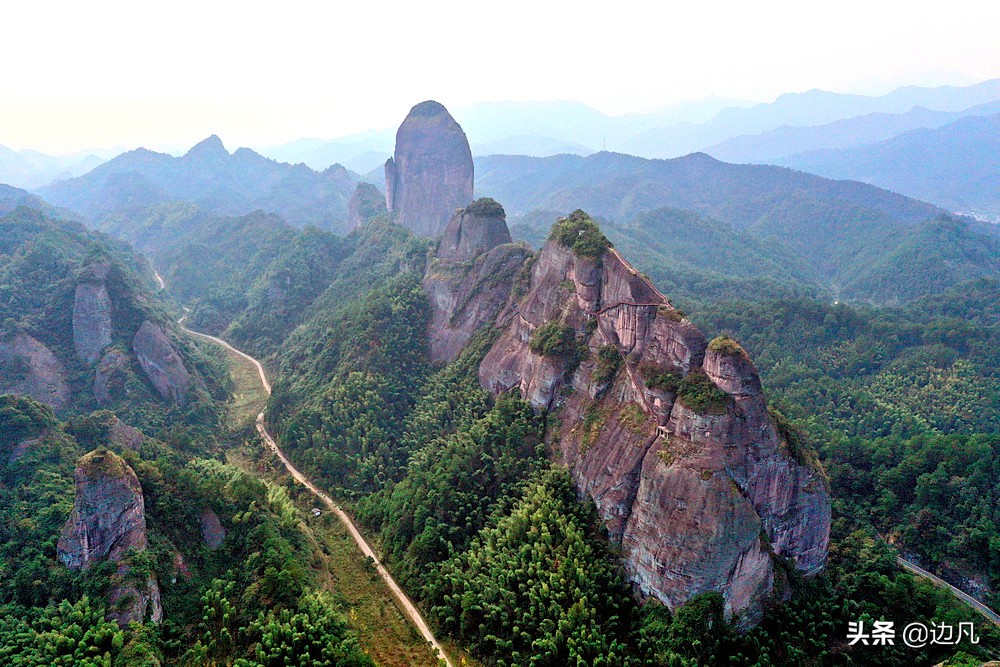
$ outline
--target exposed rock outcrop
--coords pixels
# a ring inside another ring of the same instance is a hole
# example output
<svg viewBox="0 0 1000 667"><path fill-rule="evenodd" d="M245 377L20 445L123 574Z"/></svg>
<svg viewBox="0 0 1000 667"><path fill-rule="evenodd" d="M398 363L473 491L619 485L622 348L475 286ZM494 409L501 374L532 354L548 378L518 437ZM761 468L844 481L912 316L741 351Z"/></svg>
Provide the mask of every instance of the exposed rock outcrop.
<svg viewBox="0 0 1000 667"><path fill-rule="evenodd" d="M119 398L126 394L126 388L128 380L131 375L131 358L127 352L112 348L104 354L96 368L93 388L95 396L99 405L104 406L109 405Z"/></svg>
<svg viewBox="0 0 1000 667"><path fill-rule="evenodd" d="M210 549L217 549L222 545L227 533L218 516L212 509L205 509L200 516L200 527L203 538Z"/></svg>
<svg viewBox="0 0 1000 667"><path fill-rule="evenodd" d="M19 332L9 342L0 342L0 392L26 396L50 406L55 410L60 410L68 404L71 395L66 368L48 347L28 334Z"/></svg>
<svg viewBox="0 0 1000 667"><path fill-rule="evenodd" d="M470 146L463 130L442 104L434 101L425 101L413 107L397 131L394 155L385 165L387 211L394 214L395 221L422 236L439 236L446 227L455 209L467 205L473 198L474 169Z"/></svg>
<svg viewBox="0 0 1000 667"><path fill-rule="evenodd" d="M183 405L186 401L187 395L191 385L191 377L180 356L161 327L146 319L133 338L133 351L142 369L156 390L165 401Z"/></svg>
<svg viewBox="0 0 1000 667"><path fill-rule="evenodd" d="M88 364L96 362L101 356L102 352L111 344L113 329L111 300L105 282L109 268L105 265L97 265L90 268L86 277L76 286L73 314L73 337L75 349L80 360Z"/></svg>
<svg viewBox="0 0 1000 667"><path fill-rule="evenodd" d="M482 198L455 212L445 230L436 255L439 260L454 262L468 262L499 245L513 242L506 223L505 211L502 206L493 199Z"/></svg>
<svg viewBox="0 0 1000 667"><path fill-rule="evenodd" d="M504 330L479 367L481 384L497 393L516 388L537 408L558 409L562 428L557 437L559 456L570 467L578 488L594 501L613 539L621 542L627 573L640 591L676 608L698 592L719 591L725 596L727 613L750 625L758 619L764 601L782 586L778 556L806 575L818 573L826 563L830 523L830 497L823 474L795 454L768 411L757 372L741 347L724 338L708 345L703 335L613 249L580 254L557 240L549 240L534 262L526 295L511 300L498 319ZM554 321L588 351L576 368L580 353L545 356L532 350L535 331Z"/></svg>
<svg viewBox="0 0 1000 667"><path fill-rule="evenodd" d="M134 472L123 459L108 450L98 449L82 457L75 470L76 498L72 512L64 527L57 545L57 554L60 561L71 569L87 569L95 563L106 559L119 565L111 581L108 618L115 620L124 627L130 622L150 620L158 623L162 618L159 589L154 575L137 576L129 562L130 554L144 551L148 546L142 489Z"/></svg>
<svg viewBox="0 0 1000 667"><path fill-rule="evenodd" d="M379 215L387 212L385 195L370 183L359 181L348 202L348 214L347 227L348 231L353 230Z"/></svg>
<svg viewBox="0 0 1000 667"><path fill-rule="evenodd" d="M445 362L453 360L481 326L493 321L506 300L516 278L530 253L526 246L513 244L506 223L503 208L492 200L479 200L466 208L456 211L444 234L435 257L426 271L423 283L431 304L432 314L428 332L432 362Z"/></svg>

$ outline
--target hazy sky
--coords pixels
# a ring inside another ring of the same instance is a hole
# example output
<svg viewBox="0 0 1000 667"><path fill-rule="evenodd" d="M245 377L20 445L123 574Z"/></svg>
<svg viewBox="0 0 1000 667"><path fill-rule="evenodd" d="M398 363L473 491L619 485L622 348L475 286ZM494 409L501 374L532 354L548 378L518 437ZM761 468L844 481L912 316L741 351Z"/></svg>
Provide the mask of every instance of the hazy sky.
<svg viewBox="0 0 1000 667"><path fill-rule="evenodd" d="M217 132L228 146L264 146L302 137L335 137L375 127L396 126L413 103L433 97L450 107L490 100L579 100L611 114L639 111L711 95L767 101L782 93L818 88L842 92L883 93L899 85L968 84L1000 76L1000 3L962 0L945 3L910 1L767 2L723 1L697 3L512 0L491 3L416 1L237 2L176 0L165 2L98 0L63 2L35 1L6 3L0 57L5 64L0 107L0 145L58 153L90 147L187 145Z"/></svg>

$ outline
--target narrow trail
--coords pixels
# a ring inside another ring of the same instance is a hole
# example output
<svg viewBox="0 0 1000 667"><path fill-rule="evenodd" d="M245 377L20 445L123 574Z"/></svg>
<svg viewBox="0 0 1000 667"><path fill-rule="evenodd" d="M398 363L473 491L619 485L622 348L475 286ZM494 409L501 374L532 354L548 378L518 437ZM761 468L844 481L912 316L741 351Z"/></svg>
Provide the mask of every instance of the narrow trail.
<svg viewBox="0 0 1000 667"><path fill-rule="evenodd" d="M380 576L395 598L404 614L412 621L426 642L430 644L440 661L449 667L454 667L441 645L434 636L430 628L415 605L393 578L347 513L328 495L315 485L290 462L267 429L263 411L256 417L256 429L268 447L279 459L294 479L308 489L332 511L344 525L364 556L371 558ZM258 360L234 347L220 338L189 329L183 323L188 318L186 314L177 321L181 329L190 335L213 342L253 364L257 371L264 390L269 397L272 390L263 367ZM162 279L156 274L158 282L163 285ZM185 307L185 313L190 311Z"/></svg>

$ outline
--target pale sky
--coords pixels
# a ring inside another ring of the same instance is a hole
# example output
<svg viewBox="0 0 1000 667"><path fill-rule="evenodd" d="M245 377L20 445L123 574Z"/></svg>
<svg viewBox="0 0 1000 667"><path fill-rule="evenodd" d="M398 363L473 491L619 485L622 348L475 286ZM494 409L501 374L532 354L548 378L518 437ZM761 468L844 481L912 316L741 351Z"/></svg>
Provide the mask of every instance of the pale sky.
<svg viewBox="0 0 1000 667"><path fill-rule="evenodd" d="M0 101L0 145L61 153L88 148L188 145L215 132L230 147L272 145L302 137L329 138L398 124L413 103L432 97L451 107L493 100L578 100L610 114L649 110L669 104L713 95L768 102L781 93L818 89L878 95L900 85L965 85L1000 76L1000 3L983 0L921 1L745 2L612 2L512 0L490 3L447 1L241 1L35 0L5 3L0 58L5 63Z"/></svg>

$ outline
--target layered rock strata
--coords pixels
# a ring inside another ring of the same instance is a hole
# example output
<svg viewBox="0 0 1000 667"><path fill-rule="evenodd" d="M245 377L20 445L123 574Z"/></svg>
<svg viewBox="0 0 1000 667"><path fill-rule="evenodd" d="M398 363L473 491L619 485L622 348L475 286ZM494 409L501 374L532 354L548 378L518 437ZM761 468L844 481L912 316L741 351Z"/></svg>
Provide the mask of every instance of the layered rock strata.
<svg viewBox="0 0 1000 667"><path fill-rule="evenodd" d="M706 342L704 335L611 247L598 258L583 257L552 239L537 256L524 297L512 297L497 321L505 330L480 364L480 383L497 393L517 388L537 409L559 410L558 455L570 468L578 489L593 499L614 540L621 542L627 573L639 590L674 609L696 594L714 590L723 594L728 614L747 626L759 618L763 602L783 587L780 559L807 576L821 571L827 559L831 502L823 473L794 452L769 413L757 373L746 353L730 340ZM538 328L553 322L571 331L586 358L575 368L568 356L543 356L533 351L532 338Z"/></svg>
<svg viewBox="0 0 1000 667"><path fill-rule="evenodd" d="M425 101L413 107L397 131L394 155L385 163L386 205L397 223L414 231L417 235L433 237L442 233L456 209L466 205L473 199L474 169L470 146L463 130L442 104L434 101Z"/></svg>

